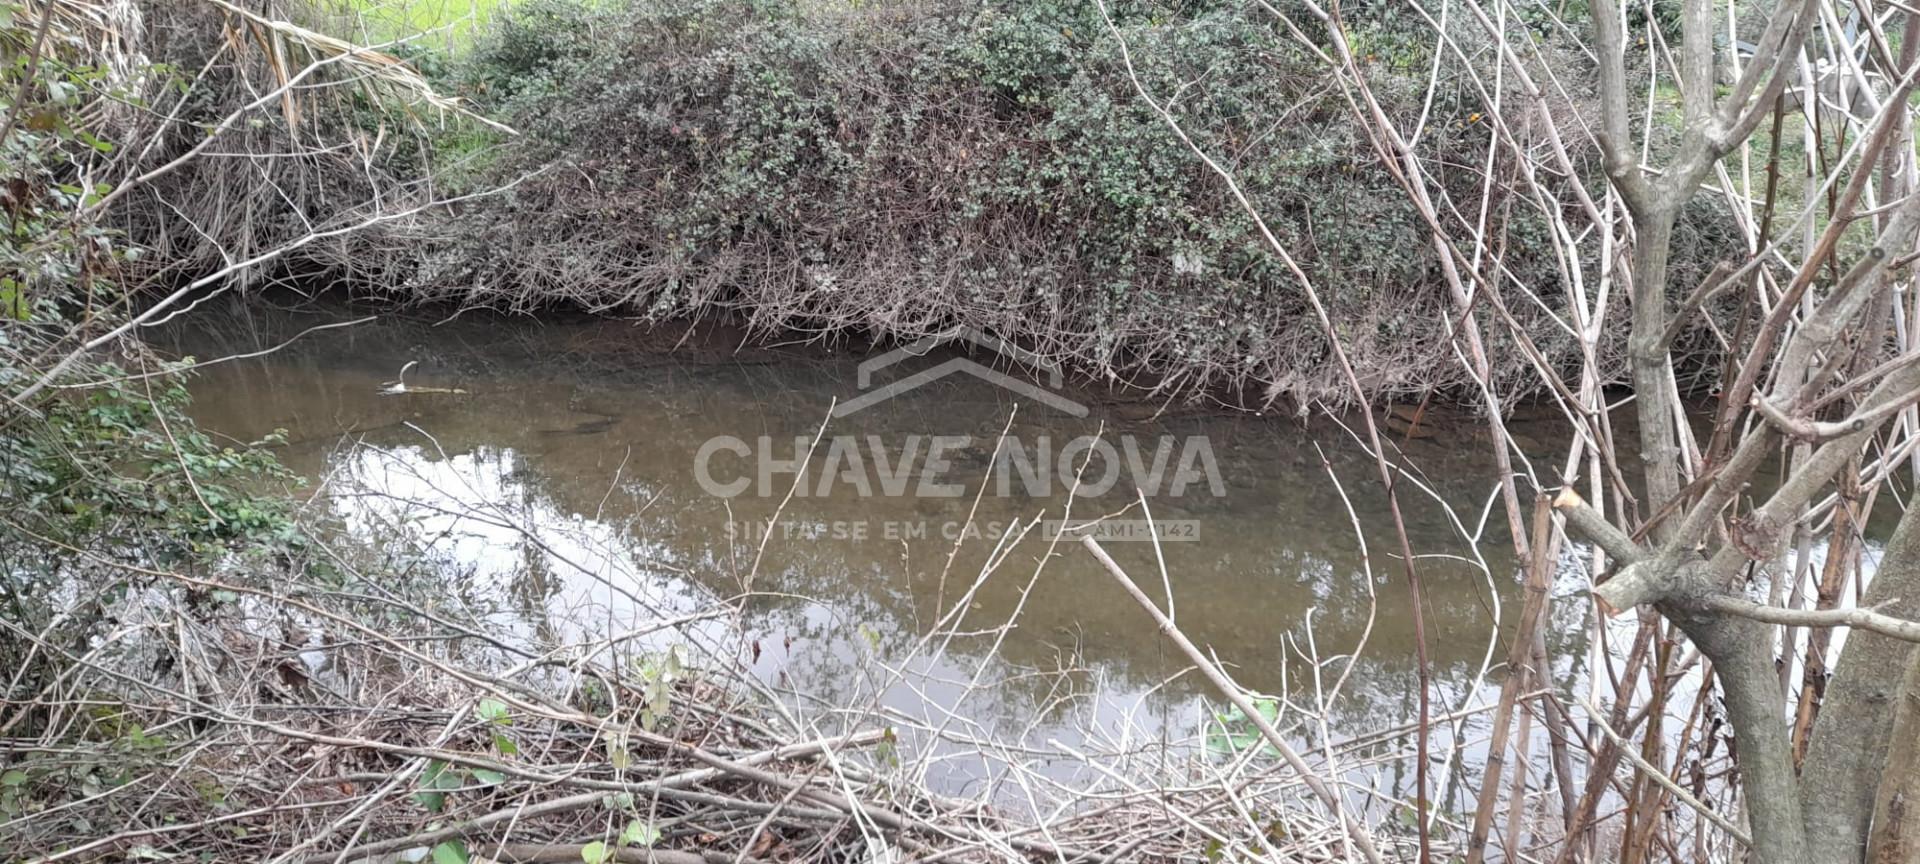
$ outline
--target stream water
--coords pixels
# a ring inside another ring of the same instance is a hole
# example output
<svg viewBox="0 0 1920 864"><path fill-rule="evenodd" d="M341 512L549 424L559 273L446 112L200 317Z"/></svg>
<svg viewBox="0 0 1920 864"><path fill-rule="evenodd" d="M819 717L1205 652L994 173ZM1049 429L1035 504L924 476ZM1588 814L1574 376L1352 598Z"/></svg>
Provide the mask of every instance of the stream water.
<svg viewBox="0 0 1920 864"><path fill-rule="evenodd" d="M1412 609L1394 534L1372 461L1338 423L1143 403L1055 376L987 346L956 343L887 354L806 347L739 347L737 336L656 332L616 321L549 322L468 314L443 321L401 315L296 335L363 314L328 304L287 310L212 303L154 337L162 349L202 360L278 349L206 367L192 381L197 419L214 432L249 441L284 428L283 460L308 478L350 533L418 538L456 602L478 608L534 638L599 622L613 633L745 594L741 664L812 705L855 709L870 704L1006 740L1061 741L1195 728L1217 701L1142 610L1070 535L1054 544L1057 527L1107 516L1102 544L1150 596L1170 603L1178 626L1248 688L1310 705L1347 675L1329 709L1329 737L1347 739L1400 727L1417 717ZM1404 515L1423 579L1436 713L1498 684L1481 672L1502 655L1519 595L1482 432L1442 421L1433 437L1395 438L1419 482L1403 486ZM1550 650L1574 677L1585 654L1580 574L1558 584ZM964 603L935 656L914 646ZM978 776L977 765L943 766L943 782L962 788ZM900 680L877 682L873 661L903 668Z"/></svg>

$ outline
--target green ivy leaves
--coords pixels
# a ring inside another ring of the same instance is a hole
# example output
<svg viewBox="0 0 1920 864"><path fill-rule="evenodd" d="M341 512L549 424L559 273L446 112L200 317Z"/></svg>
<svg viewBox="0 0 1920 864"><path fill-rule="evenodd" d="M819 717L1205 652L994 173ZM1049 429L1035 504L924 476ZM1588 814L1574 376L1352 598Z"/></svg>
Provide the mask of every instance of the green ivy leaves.
<svg viewBox="0 0 1920 864"><path fill-rule="evenodd" d="M444 811L447 790L457 789L464 785L457 772L446 763L439 760L430 760L423 771L419 783L419 790L413 796L414 800L430 812L437 813Z"/></svg>
<svg viewBox="0 0 1920 864"><path fill-rule="evenodd" d="M1264 737L1240 708L1234 706L1223 712L1215 712L1206 734L1205 749L1209 755L1218 758L1227 758L1257 747L1267 754L1278 755L1271 745L1265 742ZM1259 716L1270 725L1278 724L1280 704L1278 697L1249 693L1249 698Z"/></svg>
<svg viewBox="0 0 1920 864"><path fill-rule="evenodd" d="M516 742L506 734L504 727L512 726L513 722L508 706L503 701L490 697L481 700L477 703L474 713L479 720L496 728L491 734L493 748L502 756L514 756L520 752Z"/></svg>
<svg viewBox="0 0 1920 864"><path fill-rule="evenodd" d="M659 842L662 836L658 828L646 821L636 818L629 821L612 846L604 841L595 841L584 845L581 850L581 857L585 864L604 864L618 859L618 849L625 847L650 847Z"/></svg>
<svg viewBox="0 0 1920 864"><path fill-rule="evenodd" d="M511 725L512 721L506 704L498 699L487 698L479 701L475 709L475 715L483 721L503 726Z"/></svg>
<svg viewBox="0 0 1920 864"><path fill-rule="evenodd" d="M661 832L652 824L636 818L630 821L619 837L619 843L623 846L652 846L660 840Z"/></svg>

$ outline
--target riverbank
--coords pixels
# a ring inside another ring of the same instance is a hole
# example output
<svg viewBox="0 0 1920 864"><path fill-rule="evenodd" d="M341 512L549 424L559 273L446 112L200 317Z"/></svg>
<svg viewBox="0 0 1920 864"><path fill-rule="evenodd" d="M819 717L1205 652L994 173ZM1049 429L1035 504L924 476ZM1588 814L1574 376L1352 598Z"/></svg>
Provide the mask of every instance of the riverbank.
<svg viewBox="0 0 1920 864"><path fill-rule="evenodd" d="M459 54L404 50L440 86L515 134L471 123L361 158L287 160L234 194L205 195L255 173L243 156L209 155L129 200L114 221L138 245L167 252L138 268L193 273L224 267L226 249L267 249L367 219L361 229L312 241L275 265L279 276L395 300L546 314L570 308L664 325L693 321L741 328L757 340L906 343L964 328L1016 344L1048 363L1164 401L1226 393L1234 406L1289 411L1304 403L1477 402L1480 385L1454 348L1459 308L1430 235L1385 161L1357 134L1325 64L1274 33L1265 11L1230 3L1112 9L1110 22L1090 0L1004 4L936 3L839 8L669 0L613 5L541 0L513 5ZM1535 361L1572 380L1589 359L1604 380L1622 373L1621 319L1593 323L1601 337L1591 357L1568 332L1570 285L1604 283L1600 261L1557 247L1545 216L1521 203L1493 208L1480 220L1505 285L1475 287L1476 303L1532 340L1533 360L1492 326L1487 386L1515 400L1540 391ZM1487 143L1471 106L1483 98L1466 77L1442 79L1443 93L1422 97L1435 46L1425 26L1361 15L1349 23L1376 54L1372 85L1388 113L1410 119L1440 111L1419 152L1440 187L1470 198L1486 183ZM1690 287L1745 248L1726 216L1704 202L1677 225L1672 282ZM1720 365L1710 323L1677 334L1682 388L1706 388ZM1557 35L1513 24L1538 43L1539 62L1575 62ZM1571 185L1602 182L1592 153L1573 142ZM320 188L291 219L275 189ZM1337 371L1328 327L1353 365L1359 391ZM1177 91L1177 131L1152 105ZM1195 154L1231 157L1231 184ZM1576 93L1554 111L1590 113ZM270 124L258 131L264 147L284 132Z"/></svg>
<svg viewBox="0 0 1920 864"><path fill-rule="evenodd" d="M437 594L416 594L352 563L365 556L345 549L334 574L295 565L270 585L82 557L91 566L132 579L140 588L108 611L123 620L122 632L78 657L60 653L66 689L88 698L15 705L0 715L5 737L0 836L35 861L207 858L289 862L642 861L677 863L840 859L1190 861L1196 848L1245 857L1258 849L1290 861L1338 858L1347 841L1304 804L1295 779L1251 771L1272 757L1249 751L1234 765L1208 761L1186 746L1074 750L1098 781L1093 788L1067 789L1024 771L1017 746L883 712L878 704L823 706L782 698L740 670L741 656L760 647L726 636L735 610L720 604L597 639L527 640ZM927 792L928 764L965 753L1009 771L991 791L958 798ZM1376 744L1340 749L1341 770L1362 770ZM869 673L890 675L877 657Z"/></svg>
<svg viewBox="0 0 1920 864"><path fill-rule="evenodd" d="M1663 839L1703 824L1644 786L1611 792L1615 751L1571 736L1609 682L1661 765L1667 714L1631 710L1641 674L1690 714L1677 751L1701 777L1734 777L1729 733L1663 638L1597 616L1586 597L1604 562L1563 542L1522 442L1487 452L1431 432L1455 395L1489 389L1505 405L1554 385L1576 427L1595 502L1629 531L1639 523L1631 482L1615 464L1605 390L1619 374L1619 252L1634 247L1608 216L1561 218L1602 183L1586 135L1551 134L1589 111L1586 93L1488 92L1508 51L1449 59L1442 48L1476 36L1390 15L1356 15L1341 41L1368 47L1345 74L1299 31L1283 33L1264 5L525 1L466 54L367 49L324 34L336 20L302 3L144 0L125 16L67 0L0 18L28 62L1 65L10 272L0 275L0 844L41 859L1398 860L1484 840L1497 812L1505 851L1562 847L1575 830L1591 854L1619 813L1658 819ZM394 329L335 323L275 334L266 288L352 291L392 308L448 312ZM1682 287L1748 248L1714 208L1677 215L1670 281ZM232 300L227 322L247 343L183 364L145 340ZM1495 42L1530 46L1519 63L1584 70L1586 50L1554 22L1514 20ZM1436 229L1367 129L1420 128L1410 161L1449 213ZM1733 291L1670 335L1685 389L1716 368L1712 318ZM1387 459L1337 412L1381 405L1394 433ZM1469 309L1499 320L1483 369L1461 355ZM1360 121L1340 84L1366 82L1389 117ZM1737 812L1737 789L1695 784L1714 812ZM539 333L558 310L589 310L595 323ZM1494 105L1523 105L1542 123L1486 120Z"/></svg>

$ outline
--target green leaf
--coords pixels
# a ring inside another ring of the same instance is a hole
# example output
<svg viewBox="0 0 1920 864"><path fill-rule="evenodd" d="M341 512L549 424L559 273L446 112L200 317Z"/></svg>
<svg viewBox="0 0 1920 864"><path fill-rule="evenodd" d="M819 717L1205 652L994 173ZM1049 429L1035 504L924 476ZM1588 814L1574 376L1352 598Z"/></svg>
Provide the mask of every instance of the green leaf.
<svg viewBox="0 0 1920 864"><path fill-rule="evenodd" d="M651 824L639 819L632 819L618 838L621 846L651 846L657 843L661 837L661 832Z"/></svg>
<svg viewBox="0 0 1920 864"><path fill-rule="evenodd" d="M467 864L469 860L469 853L463 842L456 840L441 843L433 847L431 853L433 864Z"/></svg>
<svg viewBox="0 0 1920 864"><path fill-rule="evenodd" d="M498 725L511 725L512 721L506 704L499 700L489 698L481 700L476 707L475 712L480 719Z"/></svg>
<svg viewBox="0 0 1920 864"><path fill-rule="evenodd" d="M21 786L28 782L29 777L23 770L13 769L0 774L0 786L15 787Z"/></svg>
<svg viewBox="0 0 1920 864"><path fill-rule="evenodd" d="M519 750L516 743L503 734L497 733L493 735L493 742L494 746L499 753L504 756L510 756L518 754Z"/></svg>
<svg viewBox="0 0 1920 864"><path fill-rule="evenodd" d="M605 842L595 841L582 847L580 854L585 864L603 864L612 859Z"/></svg>
<svg viewBox="0 0 1920 864"><path fill-rule="evenodd" d="M111 153L115 146L110 142L96 137L83 130L76 130L75 135L84 143L101 153Z"/></svg>
<svg viewBox="0 0 1920 864"><path fill-rule="evenodd" d="M440 790L447 791L457 790L466 785L466 779L462 772L450 770L441 773L435 782L435 787Z"/></svg>
<svg viewBox="0 0 1920 864"><path fill-rule="evenodd" d="M1420 813L1429 809L1425 799L1415 799L1416 807L1411 809L1407 808L1396 808L1394 812L1395 819L1409 829L1417 829L1420 824Z"/></svg>
<svg viewBox="0 0 1920 864"><path fill-rule="evenodd" d="M0 314L24 322L31 318L31 308L23 285L11 278L0 278Z"/></svg>
<svg viewBox="0 0 1920 864"><path fill-rule="evenodd" d="M898 737L893 727L889 726L884 729L882 739L876 748L876 755L885 763L893 768L897 768L901 765L898 753Z"/></svg>
<svg viewBox="0 0 1920 864"><path fill-rule="evenodd" d="M497 785L505 781L505 776L503 773L486 769L475 768L471 771L476 780L485 785Z"/></svg>
<svg viewBox="0 0 1920 864"><path fill-rule="evenodd" d="M414 795L415 800L431 812L441 812L445 805L445 794L443 790L458 788L462 785L459 775L449 768L448 764L440 760L430 760L423 771L420 780L421 790Z"/></svg>

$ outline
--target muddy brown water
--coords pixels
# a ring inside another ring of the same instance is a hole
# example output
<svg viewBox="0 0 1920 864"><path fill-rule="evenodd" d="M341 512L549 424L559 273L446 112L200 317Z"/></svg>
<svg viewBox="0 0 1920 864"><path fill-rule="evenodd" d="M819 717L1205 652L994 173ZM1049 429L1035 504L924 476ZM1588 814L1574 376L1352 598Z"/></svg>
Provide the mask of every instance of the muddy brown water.
<svg viewBox="0 0 1920 864"><path fill-rule="evenodd" d="M456 592L534 637L593 621L616 630L746 593L741 663L809 705L850 708L870 701L937 722L950 710L971 728L1009 740L1085 741L1090 730L1196 728L1218 702L1146 616L1076 542L1049 543L1047 520L1114 518L1106 549L1156 598L1171 590L1177 624L1248 688L1312 704L1316 689L1308 644L1323 659L1322 692L1357 657L1330 714L1332 738L1386 731L1417 718L1412 610L1390 520L1371 462L1339 424L1139 402L1016 363L981 346L916 349L861 373L882 354L806 347L740 347L730 338L649 331L618 321L551 322L470 314L443 321L388 313L369 323L294 335L365 314L331 305L284 309L214 303L154 336L161 349L205 360L286 345L261 357L211 365L191 380L196 418L214 432L250 441L282 428L284 462L315 481L349 533L416 538ZM1424 611L1438 712L1498 685L1480 672L1518 611L1518 594L1482 431L1437 420L1433 436L1398 441L1429 494L1408 483L1402 502L1426 591ZM1579 675L1582 602L1557 603L1553 653ZM959 635L935 661L910 649L964 599ZM1147 508L1166 542L1147 542L1137 495L1162 447L1168 451ZM1102 495L1068 494L1087 447L1094 449L1080 484L1093 487L1109 454L1121 465ZM912 681L876 685L873 660L908 666ZM783 467L818 436L804 487ZM772 463L766 496L757 487L764 439ZM1044 523L1015 544L1005 534L1032 519ZM956 786L975 778L973 767L953 766ZM937 435L944 463L927 479ZM1563 597L1580 589L1576 573L1555 590ZM843 417L829 411L877 394Z"/></svg>

